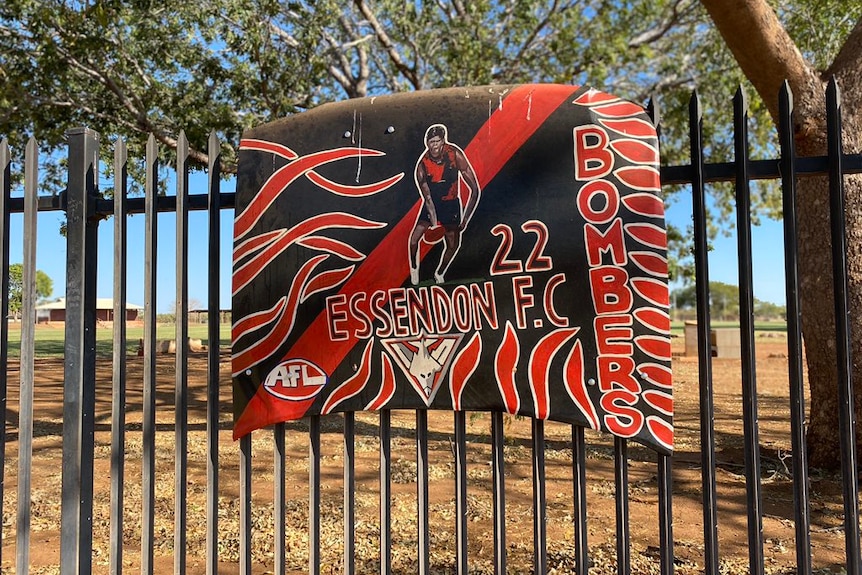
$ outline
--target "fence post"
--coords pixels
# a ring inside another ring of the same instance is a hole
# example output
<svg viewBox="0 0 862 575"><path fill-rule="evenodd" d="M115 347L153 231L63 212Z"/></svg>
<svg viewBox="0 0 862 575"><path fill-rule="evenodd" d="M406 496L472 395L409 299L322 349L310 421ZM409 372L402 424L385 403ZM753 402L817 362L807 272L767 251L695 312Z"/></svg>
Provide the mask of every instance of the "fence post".
<svg viewBox="0 0 862 575"><path fill-rule="evenodd" d="M96 277L98 219L95 214L97 187L99 134L87 128L75 128L66 133L69 142L68 173L65 207L67 222L66 316L64 370L63 455L61 524L61 574L66 575L90 573L92 557L92 524L95 382Z"/></svg>

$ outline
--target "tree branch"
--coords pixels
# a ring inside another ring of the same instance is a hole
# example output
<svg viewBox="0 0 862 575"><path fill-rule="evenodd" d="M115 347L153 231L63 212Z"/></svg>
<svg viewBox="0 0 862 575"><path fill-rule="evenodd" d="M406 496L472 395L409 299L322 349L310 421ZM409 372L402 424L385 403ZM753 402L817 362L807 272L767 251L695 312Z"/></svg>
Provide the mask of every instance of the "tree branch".
<svg viewBox="0 0 862 575"><path fill-rule="evenodd" d="M670 31L680 20L684 15L692 11L697 3L690 0L677 0L674 4L669 15L661 22L651 28L640 33L630 40L628 44L629 48L636 48L657 41Z"/></svg>
<svg viewBox="0 0 862 575"><path fill-rule="evenodd" d="M403 60L385 30L364 0L354 0L355 5L370 24L378 40L386 51L391 61L399 72L410 82L414 89L419 89L421 84L414 68L407 65Z"/></svg>
<svg viewBox="0 0 862 575"><path fill-rule="evenodd" d="M270 20L266 22L261 22L266 24L271 34L282 40L289 46L292 48L296 48L300 47L300 43L290 33Z"/></svg>
<svg viewBox="0 0 862 575"><path fill-rule="evenodd" d="M843 87L845 90L849 87L845 83L852 82L862 85L862 43L862 18L857 23L846 40L835 59L825 74L826 78L834 75L842 78L845 84Z"/></svg>
<svg viewBox="0 0 862 575"><path fill-rule="evenodd" d="M766 0L701 0L742 70L766 104L773 119L778 118L778 95L782 83L786 79L794 93L800 97L817 98L816 94L822 94L822 82L806 61Z"/></svg>
<svg viewBox="0 0 862 575"><path fill-rule="evenodd" d="M515 58L515 62L519 62L523 59L524 55L531 47L533 43L542 31L550 22L551 17L556 13L559 7L558 4L558 0L555 0L543 19L535 26L523 43L518 52Z"/></svg>

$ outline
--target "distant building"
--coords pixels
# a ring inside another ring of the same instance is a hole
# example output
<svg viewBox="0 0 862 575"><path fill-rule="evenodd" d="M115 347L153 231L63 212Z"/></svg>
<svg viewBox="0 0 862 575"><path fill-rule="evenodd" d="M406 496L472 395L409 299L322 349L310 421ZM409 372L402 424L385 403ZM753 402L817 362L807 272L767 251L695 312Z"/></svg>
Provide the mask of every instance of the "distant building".
<svg viewBox="0 0 862 575"><path fill-rule="evenodd" d="M66 317L66 297L61 297L54 301L40 304L36 306L36 313L37 323L54 322L64 322ZM99 298L96 302L96 317L97 321L114 321L114 304L112 299L108 298ZM139 312L143 310L143 306L127 303L125 311L125 316L127 321L133 321L138 318Z"/></svg>

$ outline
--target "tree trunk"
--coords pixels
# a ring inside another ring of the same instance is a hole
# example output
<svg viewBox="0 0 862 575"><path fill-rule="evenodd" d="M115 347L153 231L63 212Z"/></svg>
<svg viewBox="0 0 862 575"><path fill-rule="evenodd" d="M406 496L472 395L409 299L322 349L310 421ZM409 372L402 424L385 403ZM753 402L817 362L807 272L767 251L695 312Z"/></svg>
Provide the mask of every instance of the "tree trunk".
<svg viewBox="0 0 862 575"><path fill-rule="evenodd" d="M858 153L862 146L862 20L858 23L827 73L823 77L806 62L765 0L701 0L741 67L767 105L773 118L777 118L778 91L781 81L788 79L794 95L797 153L802 156L826 155L825 79L834 74L842 89L843 141L845 153ZM831 247L828 180L824 177L801 179L798 184L798 210L801 311L810 391L808 434L809 460L811 466L834 469L840 465L838 416L839 407ZM862 425L862 279L862 178L848 176L845 180L845 210L852 364L856 425Z"/></svg>
<svg viewBox="0 0 862 575"><path fill-rule="evenodd" d="M824 177L800 183L799 191L800 265L803 323L811 397L808 433L809 459L814 467L835 468L840 464L838 419L839 405L837 374L834 299L831 290L832 275L831 240L829 236L828 197L828 183ZM857 441L862 438L862 342L862 177L844 177L845 192L846 255L847 265L851 354ZM834 72L841 88L843 132L842 140L845 153L859 153L862 148L862 89L858 77L862 69L858 56L862 51L856 49L856 59L841 60L841 54L830 71ZM824 138L809 133L796 139L801 155L825 154ZM862 22L859 23L841 53L862 38ZM814 117L813 111L805 110L805 117ZM825 121L818 133L825 134Z"/></svg>

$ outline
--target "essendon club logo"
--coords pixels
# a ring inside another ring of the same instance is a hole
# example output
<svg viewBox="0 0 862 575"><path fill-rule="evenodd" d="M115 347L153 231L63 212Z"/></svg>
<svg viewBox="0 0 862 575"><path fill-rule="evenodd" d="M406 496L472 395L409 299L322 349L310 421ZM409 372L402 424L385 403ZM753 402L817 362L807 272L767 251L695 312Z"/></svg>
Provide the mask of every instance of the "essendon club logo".
<svg viewBox="0 0 862 575"><path fill-rule="evenodd" d="M438 335L429 335L422 332L419 337L398 338L383 340L382 342L426 405L430 406L433 401L450 366L454 353L464 334Z"/></svg>
<svg viewBox="0 0 862 575"><path fill-rule="evenodd" d="M267 392L280 399L291 401L305 401L313 398L321 391L328 381L327 375L318 367L309 361L301 359L288 359L275 367L267 376L263 385Z"/></svg>

